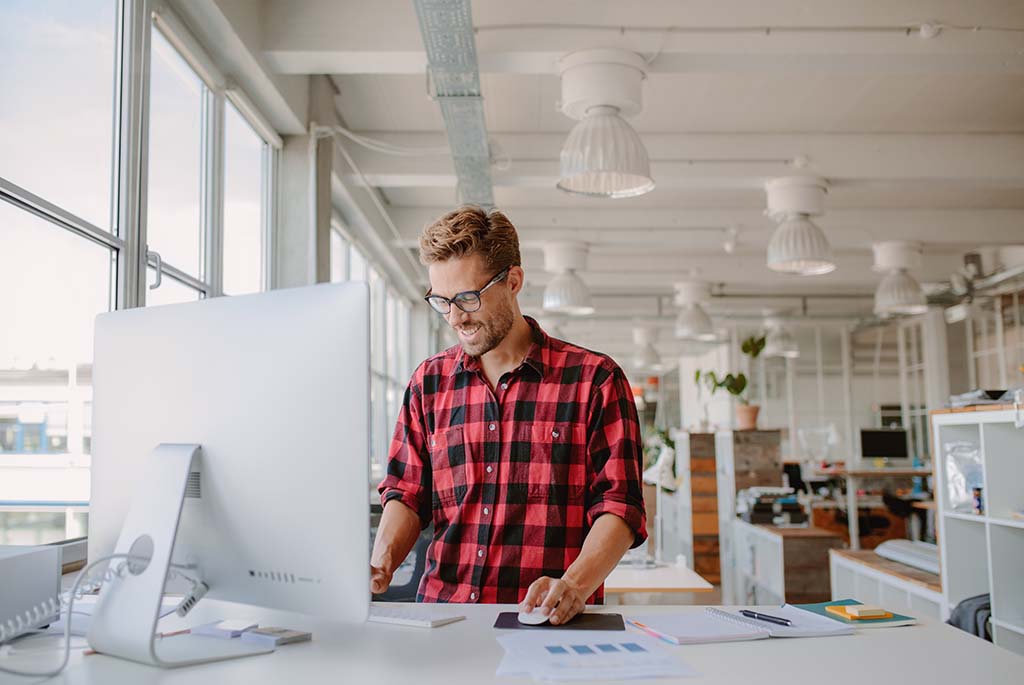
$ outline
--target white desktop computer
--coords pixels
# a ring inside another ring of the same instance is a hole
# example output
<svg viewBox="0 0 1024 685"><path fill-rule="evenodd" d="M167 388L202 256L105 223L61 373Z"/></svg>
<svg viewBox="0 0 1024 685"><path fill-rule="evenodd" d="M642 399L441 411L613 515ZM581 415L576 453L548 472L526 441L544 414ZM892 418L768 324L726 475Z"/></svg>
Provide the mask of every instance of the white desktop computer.
<svg viewBox="0 0 1024 685"><path fill-rule="evenodd" d="M172 565L208 586L207 597L358 622L366 620L369 604L369 446L369 299L366 284L356 283L280 290L258 295L218 298L193 303L113 312L96 318L92 479L89 527L89 560L116 553L131 555L125 571L104 584L88 634L90 645L99 652L160 666L175 666L246 655L260 651L233 640L186 636L154 640L161 595Z"/></svg>

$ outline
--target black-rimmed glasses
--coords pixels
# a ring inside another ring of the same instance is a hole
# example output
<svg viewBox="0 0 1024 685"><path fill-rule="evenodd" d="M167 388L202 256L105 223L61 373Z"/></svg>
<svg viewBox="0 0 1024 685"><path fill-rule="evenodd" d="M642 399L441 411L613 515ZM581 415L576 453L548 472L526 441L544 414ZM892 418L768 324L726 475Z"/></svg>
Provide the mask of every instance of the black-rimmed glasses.
<svg viewBox="0 0 1024 685"><path fill-rule="evenodd" d="M448 298L428 292L424 299L435 311L442 315L449 315L452 303L465 313L471 313L479 310L481 306L481 296L488 288L504 279L508 274L510 267L506 267L491 279L488 283L478 290L465 291L455 294L452 298Z"/></svg>

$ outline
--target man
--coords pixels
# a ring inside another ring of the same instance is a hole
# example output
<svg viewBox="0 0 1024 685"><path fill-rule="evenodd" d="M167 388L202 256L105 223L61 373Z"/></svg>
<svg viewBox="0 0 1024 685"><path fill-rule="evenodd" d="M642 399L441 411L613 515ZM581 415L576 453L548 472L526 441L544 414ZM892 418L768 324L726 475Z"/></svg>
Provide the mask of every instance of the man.
<svg viewBox="0 0 1024 685"><path fill-rule="evenodd" d="M425 228L420 241L420 259L428 268L431 289L425 299L457 333L459 344L422 362L409 382L390 449L387 475L379 487L384 508L371 559L371 591L382 593L423 529L432 521L435 528L417 601L518 603L524 612L538 608L554 624L567 622L591 603L603 600L603 581L629 547L639 545L646 538L641 479L642 453L639 424L632 394L624 374L611 358L547 336L534 321L522 315L516 298L525 284L516 231L504 214L467 206L447 214Z"/></svg>

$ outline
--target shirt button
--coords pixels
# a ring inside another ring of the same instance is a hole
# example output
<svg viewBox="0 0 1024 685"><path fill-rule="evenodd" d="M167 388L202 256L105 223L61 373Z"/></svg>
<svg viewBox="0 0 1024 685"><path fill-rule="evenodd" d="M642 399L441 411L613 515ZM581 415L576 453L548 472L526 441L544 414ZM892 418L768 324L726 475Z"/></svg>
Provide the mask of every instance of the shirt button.
<svg viewBox="0 0 1024 685"><path fill-rule="evenodd" d="M489 426L489 430L492 431L496 430L496 425L493 423L492 422Z"/></svg>
<svg viewBox="0 0 1024 685"><path fill-rule="evenodd" d="M489 508L485 507L484 506L483 512L484 516L489 515Z"/></svg>
<svg viewBox="0 0 1024 685"><path fill-rule="evenodd" d="M477 553L478 557L482 558L484 555L484 551L481 549L479 549Z"/></svg>
<svg viewBox="0 0 1024 685"><path fill-rule="evenodd" d="M502 383L501 385L501 389L506 390L507 390L508 386L508 384L506 383Z"/></svg>
<svg viewBox="0 0 1024 685"><path fill-rule="evenodd" d="M486 472L490 474L493 470L491 466L489 464L486 468Z"/></svg>
<svg viewBox="0 0 1024 685"><path fill-rule="evenodd" d="M474 592L470 594L470 599L472 600L476 600L477 594Z"/></svg>
<svg viewBox="0 0 1024 685"><path fill-rule="evenodd" d="M431 446L436 446L436 440L432 438L431 441Z"/></svg>
<svg viewBox="0 0 1024 685"><path fill-rule="evenodd" d="M553 430L552 432L552 436L553 438L557 438L559 437L559 433L557 430Z"/></svg>

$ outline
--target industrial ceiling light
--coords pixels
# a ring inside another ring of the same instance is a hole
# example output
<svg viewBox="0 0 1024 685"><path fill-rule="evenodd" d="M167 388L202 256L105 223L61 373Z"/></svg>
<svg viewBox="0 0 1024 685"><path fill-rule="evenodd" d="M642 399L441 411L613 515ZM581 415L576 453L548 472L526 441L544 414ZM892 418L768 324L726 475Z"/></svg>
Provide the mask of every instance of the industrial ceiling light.
<svg viewBox="0 0 1024 685"><path fill-rule="evenodd" d="M661 359L653 344L656 339L657 333L656 329L646 326L634 326L633 331L633 338L635 346L633 365L636 370L657 372L662 369Z"/></svg>
<svg viewBox="0 0 1024 685"><path fill-rule="evenodd" d="M589 289L576 272L586 267L587 244L575 242L560 241L546 244L544 248L545 262L545 270L556 275L548 284L543 293L543 309L547 312L578 316L588 315L594 312Z"/></svg>
<svg viewBox="0 0 1024 685"><path fill-rule="evenodd" d="M767 329L765 347L762 353L765 358L782 358L795 359L800 356L799 347L796 341L781 321L776 319L768 319L766 323Z"/></svg>
<svg viewBox="0 0 1024 685"><path fill-rule="evenodd" d="M876 291L874 309L875 314L881 317L887 317L901 315L917 315L925 313L928 309L925 294L919 283L910 275L909 270L920 267L922 248L920 243L905 241L885 241L873 244L874 256L874 269L885 273Z"/></svg>
<svg viewBox="0 0 1024 685"><path fill-rule="evenodd" d="M700 304L705 301L711 296L707 283L696 281L687 281L675 284L676 293L674 302L681 308L675 323L675 337L682 340L711 342L717 339L711 319Z"/></svg>
<svg viewBox="0 0 1024 685"><path fill-rule="evenodd" d="M648 154L638 134L624 118L638 113L642 107L642 82L645 77L646 62L638 54L618 49L582 50L565 56L559 63L562 88L562 112L579 121L567 138L560 154L561 172L557 187L566 192L596 197L623 198L645 194L654 188Z"/></svg>
<svg viewBox="0 0 1024 685"><path fill-rule="evenodd" d="M816 177L785 177L769 181L766 185L768 204L766 212L773 220L780 222L769 243L766 262L769 268L778 272L809 276L831 273L836 267L827 238L823 232L809 217L823 213L823 201L827 188L827 181Z"/></svg>

